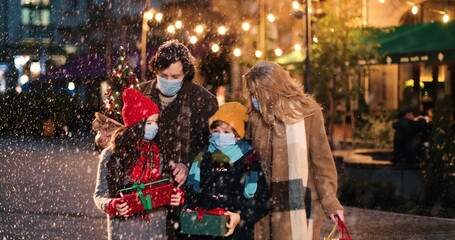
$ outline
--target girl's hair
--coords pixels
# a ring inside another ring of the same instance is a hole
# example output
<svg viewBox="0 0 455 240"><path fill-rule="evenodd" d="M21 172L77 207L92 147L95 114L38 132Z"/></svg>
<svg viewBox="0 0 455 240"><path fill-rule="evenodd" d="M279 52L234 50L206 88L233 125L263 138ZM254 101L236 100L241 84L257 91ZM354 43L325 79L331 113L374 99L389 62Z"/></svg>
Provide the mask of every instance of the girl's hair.
<svg viewBox="0 0 455 240"><path fill-rule="evenodd" d="M110 158L107 163L108 174L107 174L106 178L108 185L108 189L111 195L112 196L116 196L118 192L122 187L124 180L130 173L131 166L135 163L139 156L139 154L136 150L137 148L136 144L139 142L143 135L143 126L144 120L128 128L122 127L116 130L113 135L111 139L111 147L113 152Z"/></svg>
<svg viewBox="0 0 455 240"><path fill-rule="evenodd" d="M312 97L304 93L302 84L290 77L290 74L279 65L273 62L261 61L251 68L244 76L244 89L248 89L245 93L250 112L252 108L251 97L254 97L258 100L260 111L265 122L273 126L279 121L289 125L297 122L304 118L313 114L320 107Z"/></svg>
<svg viewBox="0 0 455 240"><path fill-rule="evenodd" d="M190 81L194 78L196 69L195 64L195 59L190 52L188 48L177 40L171 40L162 44L155 55L151 60L149 65L149 69L151 73L155 74L156 71L160 71L168 68L172 64L181 61L182 65L183 65L184 81Z"/></svg>
<svg viewBox="0 0 455 240"><path fill-rule="evenodd" d="M221 120L217 120L215 121L210 125L209 129L211 130L216 129L219 125L220 127L223 123L227 124L227 123ZM236 137L240 137L240 136L235 129L231 126L231 130L232 129L235 136ZM229 123L228 125L230 126Z"/></svg>

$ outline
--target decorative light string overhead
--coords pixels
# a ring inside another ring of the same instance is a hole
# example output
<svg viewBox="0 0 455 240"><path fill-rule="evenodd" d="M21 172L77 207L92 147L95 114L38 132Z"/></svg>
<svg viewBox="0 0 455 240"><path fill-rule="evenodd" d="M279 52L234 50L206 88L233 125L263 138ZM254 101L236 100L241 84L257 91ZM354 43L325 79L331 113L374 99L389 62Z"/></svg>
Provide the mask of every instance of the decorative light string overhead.
<svg viewBox="0 0 455 240"><path fill-rule="evenodd" d="M201 37L207 30L207 25L202 23L196 25L192 34L187 35L189 43L194 44L198 43L200 41ZM143 12L143 16L144 20L148 22L153 20L159 23L163 21L164 17L163 13L158 12L154 9L149 9ZM184 22L180 18L174 22L167 25L165 29L168 34L173 35L185 28ZM221 25L216 27L218 35L226 35L229 30L227 26ZM248 21L243 21L240 26L243 31L248 32L252 29L251 23ZM269 23L273 23L279 20L273 13L265 13L266 19ZM233 47L232 54L236 57L240 57L243 55L242 51L240 47ZM301 11L302 9L301 4L297 1L292 1L292 7L293 11ZM211 49L215 53L220 51L221 46L217 43L210 43ZM264 52L259 49L254 50L254 55L256 58L260 58L264 56ZM273 50L275 56L279 57L279 56L283 55L283 51L279 46ZM296 43L294 46L294 50L301 51L302 49L301 43ZM146 24L145 32L150 30ZM317 44L317 38L312 40Z"/></svg>

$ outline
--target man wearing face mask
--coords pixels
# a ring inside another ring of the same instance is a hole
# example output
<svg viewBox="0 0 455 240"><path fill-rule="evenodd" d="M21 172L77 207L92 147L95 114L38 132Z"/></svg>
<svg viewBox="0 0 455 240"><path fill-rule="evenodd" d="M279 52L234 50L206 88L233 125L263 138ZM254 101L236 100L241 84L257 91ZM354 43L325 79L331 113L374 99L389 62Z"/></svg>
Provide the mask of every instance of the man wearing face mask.
<svg viewBox="0 0 455 240"><path fill-rule="evenodd" d="M179 186L182 186L186 181L190 164L198 152L202 149L209 138L209 130L207 126L209 119L218 109L216 97L203 87L192 82L195 75L195 60L187 48L176 40L171 40L160 46L157 52L150 62L149 69L153 75L152 80L142 84L140 88L143 94L151 99L159 105L161 113L158 123L159 132L156 138L159 147L164 160L164 166L170 168L162 171L170 170ZM171 233L168 232L169 237L172 238ZM173 226L172 222L167 226Z"/></svg>

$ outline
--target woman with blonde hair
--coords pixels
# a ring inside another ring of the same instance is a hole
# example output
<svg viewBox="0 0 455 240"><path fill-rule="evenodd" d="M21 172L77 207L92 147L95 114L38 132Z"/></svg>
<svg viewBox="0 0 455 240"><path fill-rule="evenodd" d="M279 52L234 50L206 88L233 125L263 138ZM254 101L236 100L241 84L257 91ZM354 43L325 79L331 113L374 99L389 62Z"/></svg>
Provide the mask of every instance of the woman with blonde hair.
<svg viewBox="0 0 455 240"><path fill-rule="evenodd" d="M252 140L252 144L259 154L271 193L271 214L255 225L255 239L319 239L324 215L336 222L338 217L344 221L344 210L336 196L337 186L337 173L331 150L326 135L321 107L313 98L304 93L302 85L290 77L289 73L279 65L272 62L262 61L253 66L245 76L246 99L250 108L250 118L248 132L249 136Z"/></svg>

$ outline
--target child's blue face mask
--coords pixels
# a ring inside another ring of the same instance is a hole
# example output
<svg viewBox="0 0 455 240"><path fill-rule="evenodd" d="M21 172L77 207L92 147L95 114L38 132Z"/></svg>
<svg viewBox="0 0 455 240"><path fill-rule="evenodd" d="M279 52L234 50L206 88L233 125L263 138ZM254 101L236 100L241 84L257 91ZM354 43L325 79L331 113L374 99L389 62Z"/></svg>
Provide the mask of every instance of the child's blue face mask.
<svg viewBox="0 0 455 240"><path fill-rule="evenodd" d="M209 141L215 148L221 151L232 145L236 144L236 139L234 134L232 133L223 133L213 132Z"/></svg>
<svg viewBox="0 0 455 240"><path fill-rule="evenodd" d="M145 126L144 137L146 140L150 140L154 139L156 135L158 130L158 126L155 124L146 124Z"/></svg>

